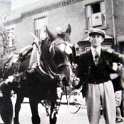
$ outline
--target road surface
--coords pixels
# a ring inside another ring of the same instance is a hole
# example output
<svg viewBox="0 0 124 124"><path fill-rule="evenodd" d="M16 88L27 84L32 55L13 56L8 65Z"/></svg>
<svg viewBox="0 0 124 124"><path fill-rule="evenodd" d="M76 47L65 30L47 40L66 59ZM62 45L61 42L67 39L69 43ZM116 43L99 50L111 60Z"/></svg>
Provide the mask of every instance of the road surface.
<svg viewBox="0 0 124 124"><path fill-rule="evenodd" d="M74 114L70 113L70 112L67 105L63 104L65 105L62 104L59 109L58 115L57 118L57 124L89 124L88 121L86 109L86 107L83 108L79 110L80 111L76 114ZM20 124L32 124L31 119L31 114L30 107L28 103L22 103L21 107L20 114L19 118ZM46 117L46 112L44 107L43 107L40 103L38 108L41 121L41 124L49 124L49 119L47 115ZM100 124L105 124L103 117L101 115ZM13 105L15 102L15 97L13 100ZM0 124L2 124L2 120L0 118ZM122 123L117 123L120 124L124 124ZM25 102L27 100L26 98Z"/></svg>

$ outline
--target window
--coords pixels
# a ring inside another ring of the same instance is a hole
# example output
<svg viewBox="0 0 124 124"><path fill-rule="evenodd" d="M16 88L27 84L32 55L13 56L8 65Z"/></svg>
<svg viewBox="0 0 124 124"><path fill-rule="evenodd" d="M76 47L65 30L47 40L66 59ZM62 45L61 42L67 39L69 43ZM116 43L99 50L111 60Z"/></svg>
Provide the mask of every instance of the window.
<svg viewBox="0 0 124 124"><path fill-rule="evenodd" d="M92 11L92 13L97 13L101 12L100 3L95 3L91 5Z"/></svg>
<svg viewBox="0 0 124 124"><path fill-rule="evenodd" d="M35 34L39 39L41 36L41 32L42 34L45 30L46 26L48 23L48 18L44 16L45 17L42 17L34 19L34 28Z"/></svg>
<svg viewBox="0 0 124 124"><path fill-rule="evenodd" d="M15 44L16 40L15 29L15 25L10 25L12 26L6 27L7 39L7 47L6 45L7 50L5 50L9 53L12 52L16 49Z"/></svg>
<svg viewBox="0 0 124 124"><path fill-rule="evenodd" d="M105 10L105 3L103 2L95 2L97 3L92 3L85 6L86 14L86 26L88 29L92 27L95 27L106 26Z"/></svg>

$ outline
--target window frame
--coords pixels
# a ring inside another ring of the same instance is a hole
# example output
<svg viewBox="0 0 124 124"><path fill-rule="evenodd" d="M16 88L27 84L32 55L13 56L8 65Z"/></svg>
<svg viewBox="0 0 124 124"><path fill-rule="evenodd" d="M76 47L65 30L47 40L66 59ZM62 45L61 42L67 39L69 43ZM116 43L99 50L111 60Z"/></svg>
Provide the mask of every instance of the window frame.
<svg viewBox="0 0 124 124"><path fill-rule="evenodd" d="M105 6L105 2L103 1L94 1L96 2L87 3L85 6L85 20L86 24L85 22L86 26L86 30L89 30L87 29L95 27L106 28L107 27L106 20L106 15ZM102 25L94 26L92 24L92 18L93 14L98 14L96 13L101 13ZM95 4L98 3L100 4L100 12L94 13L92 11L92 5ZM104 10L103 8L104 6Z"/></svg>
<svg viewBox="0 0 124 124"><path fill-rule="evenodd" d="M36 25L37 25L36 22L37 21L39 21L40 23L40 20L46 19L45 25L42 25L44 26L42 27L47 26L48 22L48 17L46 16L42 16L40 17L34 18L34 34L39 38L40 38L40 34L41 32L40 28L38 29ZM42 20L41 22L42 23Z"/></svg>

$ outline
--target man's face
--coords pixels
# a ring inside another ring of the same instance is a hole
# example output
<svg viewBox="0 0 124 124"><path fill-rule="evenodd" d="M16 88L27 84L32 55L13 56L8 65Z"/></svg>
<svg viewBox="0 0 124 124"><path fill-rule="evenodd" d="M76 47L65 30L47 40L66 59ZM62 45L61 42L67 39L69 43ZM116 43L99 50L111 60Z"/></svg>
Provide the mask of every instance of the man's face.
<svg viewBox="0 0 124 124"><path fill-rule="evenodd" d="M95 35L91 35L89 39L91 43L92 48L93 47L97 47L102 45L101 44L104 40L104 39L101 35L97 34L93 34Z"/></svg>

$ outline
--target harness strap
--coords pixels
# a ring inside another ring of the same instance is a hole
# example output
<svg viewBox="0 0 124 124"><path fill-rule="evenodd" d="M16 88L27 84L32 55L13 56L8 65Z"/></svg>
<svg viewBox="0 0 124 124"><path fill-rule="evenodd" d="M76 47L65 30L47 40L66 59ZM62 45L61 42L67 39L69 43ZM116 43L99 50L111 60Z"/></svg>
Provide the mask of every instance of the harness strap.
<svg viewBox="0 0 124 124"><path fill-rule="evenodd" d="M37 43L35 41L34 43L33 41L32 46L35 45L40 55L40 50Z"/></svg>
<svg viewBox="0 0 124 124"><path fill-rule="evenodd" d="M35 68L37 65L39 67L40 71L44 74L49 75L43 70L42 65L42 63L40 61L40 52L41 54L38 44L35 42L34 41L32 45L34 45L33 50L35 51L32 51L32 52L29 64L29 68ZM37 59L35 60L37 62L34 62L34 60L32 59ZM34 66L35 67L33 67L33 66Z"/></svg>

